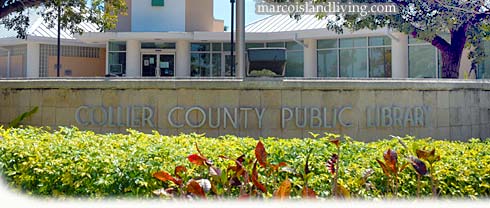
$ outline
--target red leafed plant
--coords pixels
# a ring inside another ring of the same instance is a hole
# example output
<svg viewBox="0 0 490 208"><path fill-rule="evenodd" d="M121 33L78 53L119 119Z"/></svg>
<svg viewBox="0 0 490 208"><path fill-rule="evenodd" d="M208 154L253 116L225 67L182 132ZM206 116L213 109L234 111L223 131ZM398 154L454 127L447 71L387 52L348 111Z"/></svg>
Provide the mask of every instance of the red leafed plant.
<svg viewBox="0 0 490 208"><path fill-rule="evenodd" d="M408 163L406 163L400 166L398 163L398 155L396 151L389 149L383 153L384 162L383 162L378 159L376 159L376 160L381 167L383 171L384 174L388 177L387 184L387 190L391 189L392 193L396 196L397 194L399 183L398 175L401 172L407 167ZM390 180L391 178L391 182L390 184Z"/></svg>
<svg viewBox="0 0 490 208"><path fill-rule="evenodd" d="M164 182L169 181L176 185L177 187L178 188L173 188L161 189L153 191L154 194L159 195L163 195L169 197L174 197L175 195L176 194L183 195L184 193L183 181L179 173L187 171L186 170L186 168L182 166L179 166L175 168L174 173L175 177L173 176L169 173L164 171L160 171L153 174L153 178L154 177L159 180Z"/></svg>
<svg viewBox="0 0 490 208"><path fill-rule="evenodd" d="M408 153L413 155L407 157L407 159L417 174L417 197L420 197L420 185L421 187L420 181L423 176L429 175L431 183L432 193L433 198L436 198L438 196L437 189L437 182L434 177L433 172L434 174L434 163L435 163L441 160L441 156L434 153L436 152L435 148L431 150L416 149L415 152L416 158L410 148L399 138L398 139L399 143L406 149ZM429 167L425 164L428 163Z"/></svg>
<svg viewBox="0 0 490 208"><path fill-rule="evenodd" d="M202 199L206 199L206 192L211 191L213 186L210 180L206 179L192 179L188 180L185 186L183 181L182 176L188 169L183 166L177 166L174 171L174 176L164 171L160 171L153 174L153 178L154 177L164 182L170 181L177 186L177 191L173 188L162 189L156 190L153 193L157 195L163 195L169 197L176 197L175 194L177 194L182 197L185 196L190 196L197 197ZM221 177L221 170L213 165L212 161L206 158L201 152L197 144L195 146L199 154L192 154L187 157L191 163L201 167L207 167L209 171L208 170L208 175L212 177Z"/></svg>
<svg viewBox="0 0 490 208"><path fill-rule="evenodd" d="M338 183L339 165L340 156L341 148L341 142L339 138L332 138L334 139L330 139L330 143L335 145L336 149L337 149L337 153L332 154L332 156L327 160L326 165L327 168L329 172L333 175L332 186L332 195L336 198L342 197L343 198L348 198L350 197L350 193L345 187Z"/></svg>
<svg viewBox="0 0 490 208"><path fill-rule="evenodd" d="M410 156L408 160L416 172L417 174L417 191L416 193L417 197L420 197L420 186L421 177L426 175L427 173L427 168L424 162L417 158L412 156Z"/></svg>
<svg viewBox="0 0 490 208"><path fill-rule="evenodd" d="M313 150L314 149L310 149L307 154L305 162L305 166L303 175L304 185L302 191L302 197L304 198L311 199L315 199L317 195L313 189L309 188L308 180L310 176L309 159Z"/></svg>
<svg viewBox="0 0 490 208"><path fill-rule="evenodd" d="M427 150L416 150L416 154L419 159L427 161L427 162L429 165L429 170L430 175L429 176L431 181L432 191L433 197L436 198L438 194L437 191L437 182L434 177L434 163L440 161L441 159L441 157L434 152L437 150L433 149L429 151Z"/></svg>
<svg viewBox="0 0 490 208"><path fill-rule="evenodd" d="M303 171L290 168L286 162L274 162L268 161L268 154L263 141L257 141L252 158L243 153L238 157L218 156L219 160L217 164L226 164L223 170L214 165L212 160L203 154L196 142L195 147L197 153L186 156L191 166L177 166L172 173L161 171L153 173L153 177L167 184L166 188L153 191L155 195L164 196L172 198L197 198L201 199L230 197L237 192L236 199L247 199L252 197L261 198L271 198L282 200L289 199L292 193L307 199L313 199L317 197L317 193L309 186L309 181L315 172L309 164L314 151L313 145L309 145L305 158ZM431 179L433 197L437 196L436 182L433 175L433 164L440 160L440 156L435 155L435 150L416 150L416 156L406 156L415 154L400 140L401 145L408 151L400 151L402 157L406 163L402 163L397 152L391 149L386 150L383 154L383 160L376 159L386 177L386 194L398 195L399 179L400 173L410 164L417 175L417 196L420 196L420 186L422 177L429 175ZM350 198L350 192L338 177L343 176L340 165L346 163L342 161L341 149L350 145L341 143L340 136L327 134L328 140L326 144L335 146L336 152L326 157L326 173L331 175L331 191L333 198ZM368 177L375 172L368 168L360 181L360 186L365 185L368 191L372 189L379 190L368 181ZM280 172L287 172L285 180L279 182ZM344 141L349 142L349 138L345 136Z"/></svg>
<svg viewBox="0 0 490 208"><path fill-rule="evenodd" d="M242 155L236 159L232 159L228 157L224 156L219 156L220 158L229 160L234 161L235 165L230 165L226 170L227 173L224 175L226 176L225 181L222 181L228 194L230 193L232 188L237 187L240 189L239 198L247 198L250 196L247 192L246 189L247 185L249 182L249 174L247 170L245 169L243 164L245 161L245 155Z"/></svg>
<svg viewBox="0 0 490 208"><path fill-rule="evenodd" d="M262 184L259 180L259 177L257 163L259 164L261 168L264 168L268 176L273 178L273 183L274 181L273 187L275 187L277 175L276 174L281 170L280 168L288 166L285 162L281 162L277 164L270 164L267 160L268 155L265 148L264 144L260 140L255 147L255 154L256 160L254 163L252 173L252 182L254 186L265 194L268 195L266 184ZM287 177L281 184L278 189L279 190L274 191L273 196L277 199L288 199L290 195L291 183Z"/></svg>

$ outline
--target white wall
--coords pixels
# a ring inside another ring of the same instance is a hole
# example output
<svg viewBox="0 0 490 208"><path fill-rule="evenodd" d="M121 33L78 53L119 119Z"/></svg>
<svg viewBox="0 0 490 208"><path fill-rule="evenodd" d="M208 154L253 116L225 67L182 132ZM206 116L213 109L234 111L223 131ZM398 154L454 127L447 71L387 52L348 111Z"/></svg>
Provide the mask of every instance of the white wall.
<svg viewBox="0 0 490 208"><path fill-rule="evenodd" d="M127 43L126 64L126 76L129 77L141 77L141 70L140 68L141 64L140 55L140 45L141 45L140 41L136 40L128 40Z"/></svg>
<svg viewBox="0 0 490 208"><path fill-rule="evenodd" d="M185 40L181 40L176 42L176 68L175 66L176 73L176 77L189 77L190 75L191 64L190 63L190 42Z"/></svg>
<svg viewBox="0 0 490 208"><path fill-rule="evenodd" d="M408 35L401 33L392 33L392 78L408 78L409 74L408 58L409 56L408 39Z"/></svg>
<svg viewBox="0 0 490 208"><path fill-rule="evenodd" d="M26 77L31 78L38 78L40 75L39 69L40 63L40 43L28 42L27 47L27 66Z"/></svg>
<svg viewBox="0 0 490 208"><path fill-rule="evenodd" d="M313 39L305 39L304 42L308 47L304 49L304 77L310 78L312 77L316 77L318 76L317 69L318 71L317 52L317 40Z"/></svg>
<svg viewBox="0 0 490 208"><path fill-rule="evenodd" d="M151 0L133 0L132 5L132 13L131 17L132 19L131 26L132 32L185 32L186 28L186 19L185 15L186 13L185 2L187 1L181 0L165 0L165 7L151 7Z"/></svg>

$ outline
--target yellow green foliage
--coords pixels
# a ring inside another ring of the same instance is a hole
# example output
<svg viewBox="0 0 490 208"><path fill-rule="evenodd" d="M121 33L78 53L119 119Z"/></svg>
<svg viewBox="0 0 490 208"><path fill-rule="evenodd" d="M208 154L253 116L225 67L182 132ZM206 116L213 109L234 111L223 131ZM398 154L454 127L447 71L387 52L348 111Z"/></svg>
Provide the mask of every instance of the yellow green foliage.
<svg viewBox="0 0 490 208"><path fill-rule="evenodd" d="M40 128L27 127L18 129L0 129L0 166L1 172L11 188L36 196L77 197L131 197L146 198L155 197L152 191L171 187L173 184L154 179L153 174L159 171L173 173L176 166L184 166L187 171L182 177L186 181L191 178L208 178L209 174L207 169L189 162L188 156L196 153L196 142L201 153L217 167L224 171L235 162L220 156L236 159L245 153L246 168L250 173L255 157L255 149L258 141L252 138L241 138L233 136L224 136L217 138L208 138L203 135L194 134L174 136L165 136L157 133L147 134L129 130L127 134L98 134L88 131L80 131L75 128L62 128L56 131ZM350 138L342 138L340 145L339 169L337 170L338 184L350 192L350 197L365 198L380 198L391 197L386 185L386 177L376 159L382 160L384 151L391 149L398 152L399 162L408 162L408 157L418 149L435 150L442 160L434 163L434 176L437 183L437 190L440 197L460 197L481 198L490 196L490 141L475 139L465 142L444 141L406 137L401 139L408 148L403 147L397 138L368 143L356 141ZM267 173L264 168L258 168L258 180L265 185L269 193L262 196L271 197L287 177L292 185L285 191L292 198L300 198L304 183L303 176L307 175L308 185L319 197L332 197L332 176L325 164L338 149L331 142L337 135L329 134L312 139L289 139L261 138L267 154L267 164L287 163L287 171ZM399 173L398 197L406 198L415 196L417 187L417 174L411 166ZM431 197L432 193L430 179L425 175L421 180L421 196ZM222 193L231 197L237 197L239 189ZM305 161L309 153L308 174L302 175L305 171Z"/></svg>

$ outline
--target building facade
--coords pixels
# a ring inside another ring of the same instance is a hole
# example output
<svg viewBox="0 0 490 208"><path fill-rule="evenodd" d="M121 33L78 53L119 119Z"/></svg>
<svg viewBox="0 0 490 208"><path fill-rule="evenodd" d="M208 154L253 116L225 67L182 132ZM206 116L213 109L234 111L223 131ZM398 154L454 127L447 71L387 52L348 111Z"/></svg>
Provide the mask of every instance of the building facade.
<svg viewBox="0 0 490 208"><path fill-rule="evenodd" d="M128 8L128 15L120 17L116 29L106 32L97 32L96 26L84 22L85 33L81 35L72 35L64 30L62 37L61 77L100 77L109 76L132 77L157 77L161 78L176 77L233 77L239 74L232 71L230 32L224 32L224 22L213 17L213 0L127 0ZM275 15L249 24L246 28L246 48L285 47L287 56L286 77L325 78L440 78L441 57L437 49L426 42L411 38L406 35L385 29L373 30L365 30L340 34L325 29L326 21L307 14L297 21L286 15ZM16 39L13 33L4 29L0 37L0 77L5 78L26 77L31 78L56 76L56 32L45 25L41 17L33 17L27 40ZM471 72L471 60L466 58L469 51L465 51L460 70L460 78L485 78L489 76L484 70L490 64L481 63L478 72Z"/></svg>

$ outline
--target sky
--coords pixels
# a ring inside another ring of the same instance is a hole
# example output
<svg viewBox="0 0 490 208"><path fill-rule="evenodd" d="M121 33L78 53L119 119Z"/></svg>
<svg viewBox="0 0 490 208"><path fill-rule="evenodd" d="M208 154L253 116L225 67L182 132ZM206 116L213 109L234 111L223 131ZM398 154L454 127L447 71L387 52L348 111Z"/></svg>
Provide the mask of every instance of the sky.
<svg viewBox="0 0 490 208"><path fill-rule="evenodd" d="M214 0L214 16L216 19L220 19L225 21L225 26L230 26L231 24L231 15L230 6L231 8L230 0ZM265 15L259 15L255 14L255 1L253 0L245 0L246 6L246 24L249 24L255 21L263 18L267 16Z"/></svg>

